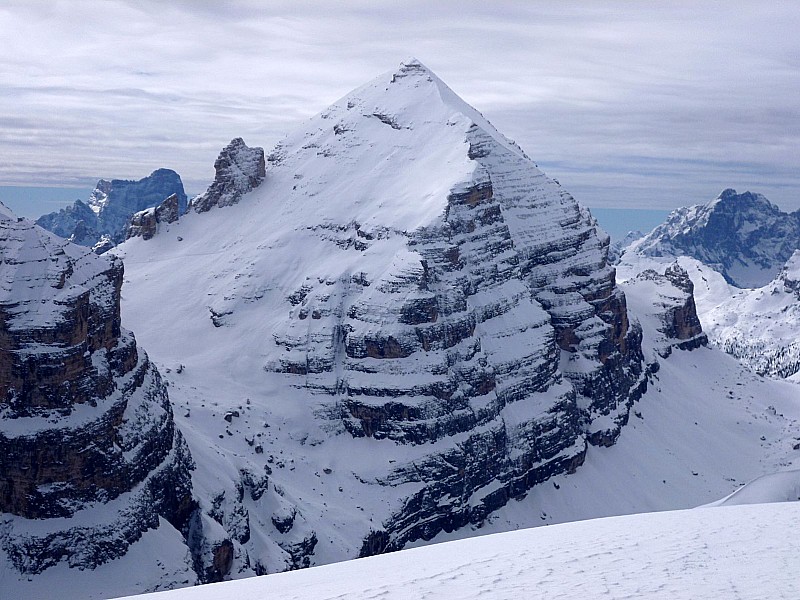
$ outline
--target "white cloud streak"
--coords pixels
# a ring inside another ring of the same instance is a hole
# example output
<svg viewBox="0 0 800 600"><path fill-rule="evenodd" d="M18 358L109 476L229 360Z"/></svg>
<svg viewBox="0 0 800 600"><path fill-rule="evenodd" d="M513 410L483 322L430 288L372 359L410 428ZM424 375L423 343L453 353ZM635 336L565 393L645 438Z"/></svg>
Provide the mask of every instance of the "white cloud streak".
<svg viewBox="0 0 800 600"><path fill-rule="evenodd" d="M540 165L587 205L667 208L710 199L723 187L758 190L786 209L800 208L800 43L800 9L796 3L730 2L355 2L225 2L132 0L128 2L9 1L0 6L0 146L0 184L84 185L100 177L138 178L161 166L178 170L191 191L201 191L213 175L213 163L220 148L236 135L269 149L282 135L353 88L411 56L418 57L510 137L515 138Z"/></svg>

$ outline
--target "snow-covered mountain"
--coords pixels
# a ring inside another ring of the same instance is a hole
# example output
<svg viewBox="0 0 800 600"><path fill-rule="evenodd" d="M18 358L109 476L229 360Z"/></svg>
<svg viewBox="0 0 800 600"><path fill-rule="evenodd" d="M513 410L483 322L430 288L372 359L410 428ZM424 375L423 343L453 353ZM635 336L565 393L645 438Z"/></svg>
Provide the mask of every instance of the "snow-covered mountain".
<svg viewBox="0 0 800 600"><path fill-rule="evenodd" d="M196 489L206 489L204 507L238 544L234 572L262 572L386 551L485 519L490 512L556 473L574 470L585 458L587 440L611 445L645 386L639 327L629 325L624 298L606 261L608 239L576 201L419 62L410 61L336 102L284 141L269 156L264 182L236 204L189 214L150 241L132 239L118 249L127 266L126 320L144 334L164 365L176 372L170 395L189 413L185 426L198 435L197 461L210 467L197 473ZM272 470L270 493L247 499L245 478L265 471Z"/></svg>
<svg viewBox="0 0 800 600"><path fill-rule="evenodd" d="M697 314L710 343L735 357L749 368L761 375L795 380L800 369L800 346L798 342L800 314L800 295L798 291L800 276L800 251L796 251L783 267L776 278L763 287L751 289L741 289L729 284L720 273L704 263L689 257L650 257L631 252L623 254L617 267L618 279L627 280L646 270L662 270L674 261L686 271L693 283Z"/></svg>
<svg viewBox="0 0 800 600"><path fill-rule="evenodd" d="M140 562L143 569L156 572L162 560L172 563L164 582L175 585L195 582L193 562L179 530L187 531L195 504L191 496L191 457L181 434L176 429L164 382L130 332L121 328L120 299L123 269L120 259L99 256L16 216L0 204L0 421L0 577L4 598L26 598L25 583L55 569L90 570L124 556L135 542L154 535L173 539Z"/></svg>
<svg viewBox="0 0 800 600"><path fill-rule="evenodd" d="M707 308L703 315L704 327L716 345L744 362L760 374L783 378L792 377L800 371L800 249L792 255L775 279L763 287L750 290L732 290L731 296L716 304Z"/></svg>
<svg viewBox="0 0 800 600"><path fill-rule="evenodd" d="M412 61L343 98L291 135L268 156L265 180L236 204L186 216L147 242L133 238L119 248L129 279L124 300L126 317L166 371L178 417L199 466L193 477L203 510L234 541L233 577L366 555L448 535L463 536L502 520L530 525L540 520L537 507L521 517L512 510L551 487L547 479L575 488L560 498L562 519L629 511L631 506L666 508L710 501L733 490L733 480L761 474L761 441L747 429L732 443L755 458L718 470L721 447L691 461L704 476L693 475L681 443L664 442L681 458L652 468L653 475L665 472L681 486L665 495L661 481L630 503L625 497L594 501L603 476L630 490L637 480L624 463L654 456L645 437L599 469L584 470L579 463L601 464L609 455L585 445L621 443L630 405L645 389L640 326L629 323L624 298L605 259L608 241L585 210L513 145L418 62ZM675 346L700 335L695 329L666 329L691 296L660 271L656 297L645 289L642 302L661 303L639 319L654 324L653 347ZM724 363L718 379L693 392L684 376L662 365L659 374L671 378L652 391L653 402L669 407L673 392L701 408L710 392L730 403L722 381L750 376L719 352L698 350L711 364ZM699 414L682 405L687 421L666 414L647 422L648 430L661 424L685 443ZM267 467L269 483L251 497L249 480ZM776 415L769 439L778 438L784 421ZM769 395L787 399L795 391L781 387ZM727 407L734 421L745 408ZM690 429L678 435L672 422ZM665 360L649 347L652 360Z"/></svg>
<svg viewBox="0 0 800 600"><path fill-rule="evenodd" d="M101 179L91 194L87 202L76 200L73 206L40 217L36 222L40 226L79 245L92 247L105 241L102 247L103 251L125 239L128 225L133 214L159 205L167 198L173 194L177 196L180 214L185 213L187 206L187 199L180 176L174 171L167 169L159 169L139 181L114 179L110 181Z"/></svg>
<svg viewBox="0 0 800 600"><path fill-rule="evenodd" d="M47 597L58 584L60 597L105 597L324 564L416 545L569 520L695 506L726 496L748 479L793 466L800 456L795 439L800 412L796 385L760 378L723 353L704 344L685 267L654 263L653 272L632 274L619 286L607 261L608 239L588 212L418 61L411 60L344 97L289 136L261 163L257 151L235 141L223 151L205 205L170 223L141 219L139 233L114 250L126 263L121 313L160 369L196 467L191 474L195 507L185 537L168 525L147 531L120 556L84 571L68 568L69 557L32 577L5 561L0 576L15 598Z"/></svg>
<svg viewBox="0 0 800 600"><path fill-rule="evenodd" d="M738 194L733 189L726 189L714 200L707 204L680 208L672 212L666 221L646 236L630 245L628 250L649 256L691 256L719 271L729 283L742 288L761 287L774 278L795 250L800 248L800 211L785 214L762 195L749 192Z"/></svg>

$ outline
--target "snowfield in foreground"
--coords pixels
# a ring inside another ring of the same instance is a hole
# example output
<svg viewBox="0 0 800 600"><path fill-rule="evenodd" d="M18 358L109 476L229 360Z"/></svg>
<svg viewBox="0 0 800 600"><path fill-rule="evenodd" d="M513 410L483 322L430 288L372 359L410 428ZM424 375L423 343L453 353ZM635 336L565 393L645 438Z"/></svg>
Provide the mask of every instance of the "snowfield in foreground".
<svg viewBox="0 0 800 600"><path fill-rule="evenodd" d="M800 579L797 574L800 554L800 537L786 533L800 529L800 503L783 503L717 507L599 519L525 530L447 543L305 570L135 597L139 600L252 600L266 598L323 600L336 598L361 599L396 599L447 598L492 600L514 598L667 598L671 600L711 598L800 598Z"/></svg>

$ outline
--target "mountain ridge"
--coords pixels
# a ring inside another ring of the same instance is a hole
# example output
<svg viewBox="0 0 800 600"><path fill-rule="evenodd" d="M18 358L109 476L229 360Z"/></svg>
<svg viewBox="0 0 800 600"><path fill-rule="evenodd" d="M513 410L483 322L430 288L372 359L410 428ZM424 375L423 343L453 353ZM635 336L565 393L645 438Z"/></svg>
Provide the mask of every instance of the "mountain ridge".
<svg viewBox="0 0 800 600"><path fill-rule="evenodd" d="M185 213L187 208L187 198L179 175L174 171L162 168L139 180L99 180L87 201L76 200L72 206L39 217L36 222L39 226L80 245L105 249L124 241L130 219L134 213L157 206L173 193L177 195L180 215Z"/></svg>
<svg viewBox="0 0 800 600"><path fill-rule="evenodd" d="M739 194L729 188L720 193L717 198L706 204L680 208L672 212L665 222L643 238L632 243L628 250L649 256L691 256L720 272L728 282L739 287L761 287L773 279L795 249L800 248L800 211L785 214L762 195L746 192Z"/></svg>

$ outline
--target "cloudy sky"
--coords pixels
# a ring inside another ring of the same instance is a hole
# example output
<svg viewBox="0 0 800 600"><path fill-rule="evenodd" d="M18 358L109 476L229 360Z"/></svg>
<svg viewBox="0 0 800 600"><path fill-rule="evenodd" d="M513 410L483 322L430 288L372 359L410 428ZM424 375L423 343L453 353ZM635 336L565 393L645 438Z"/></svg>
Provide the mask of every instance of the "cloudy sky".
<svg viewBox="0 0 800 600"><path fill-rule="evenodd" d="M422 61L588 206L662 209L710 200L725 186L762 192L784 209L800 209L800 5L796 2L671 2L453 1L227 1L68 1L2 0L0 10L0 185L65 186L89 187L99 178L141 178L160 166L178 170L189 192L202 192L213 177L213 163L220 149L234 136L269 150L282 135L354 88L414 55Z"/></svg>

